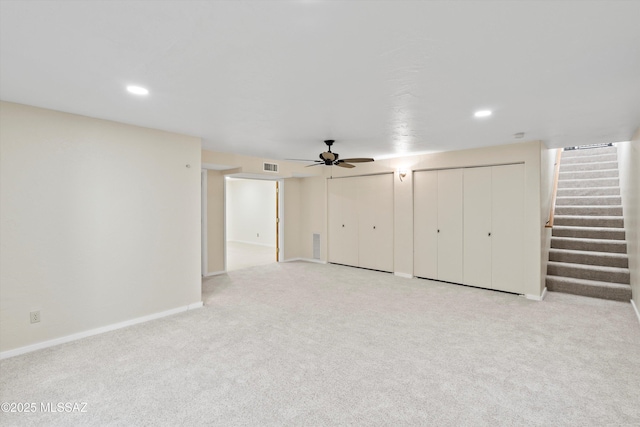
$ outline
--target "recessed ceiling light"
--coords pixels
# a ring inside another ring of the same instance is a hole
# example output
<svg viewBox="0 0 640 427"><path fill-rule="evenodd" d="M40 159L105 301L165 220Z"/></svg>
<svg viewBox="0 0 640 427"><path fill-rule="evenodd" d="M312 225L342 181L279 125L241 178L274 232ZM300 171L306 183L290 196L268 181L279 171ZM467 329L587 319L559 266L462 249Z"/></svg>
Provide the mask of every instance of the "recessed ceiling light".
<svg viewBox="0 0 640 427"><path fill-rule="evenodd" d="M474 116L479 118L488 117L492 115L492 111L488 110L479 110L474 113Z"/></svg>
<svg viewBox="0 0 640 427"><path fill-rule="evenodd" d="M127 87L128 92L138 95L148 95L149 92L148 89L138 86L130 85Z"/></svg>

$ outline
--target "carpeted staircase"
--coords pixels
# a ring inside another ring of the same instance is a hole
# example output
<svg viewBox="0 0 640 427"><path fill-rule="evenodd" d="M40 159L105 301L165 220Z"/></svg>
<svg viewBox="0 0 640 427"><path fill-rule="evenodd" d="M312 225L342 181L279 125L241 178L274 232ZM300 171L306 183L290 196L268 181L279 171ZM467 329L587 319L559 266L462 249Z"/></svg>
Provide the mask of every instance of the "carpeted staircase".
<svg viewBox="0 0 640 427"><path fill-rule="evenodd" d="M617 153L615 146L597 148L568 150L562 153L559 175L555 212L546 282L548 290L606 299L629 301L631 297L630 278L618 176Z"/></svg>

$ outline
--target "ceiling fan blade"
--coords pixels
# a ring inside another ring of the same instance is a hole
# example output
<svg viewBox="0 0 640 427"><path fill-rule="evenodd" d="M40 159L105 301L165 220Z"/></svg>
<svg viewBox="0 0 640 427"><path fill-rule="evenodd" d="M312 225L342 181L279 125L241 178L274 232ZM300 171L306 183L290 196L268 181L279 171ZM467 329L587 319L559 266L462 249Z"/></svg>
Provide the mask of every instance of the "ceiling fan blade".
<svg viewBox="0 0 640 427"><path fill-rule="evenodd" d="M356 166L345 162L341 160L341 161L334 164L337 166L347 168L353 168Z"/></svg>
<svg viewBox="0 0 640 427"><path fill-rule="evenodd" d="M313 162L319 162L318 160L302 159L285 159L283 160L290 161L296 161Z"/></svg>
<svg viewBox="0 0 640 427"><path fill-rule="evenodd" d="M372 162L375 160L372 158L348 158L346 159L342 159L341 161L353 163L361 163L368 162Z"/></svg>
<svg viewBox="0 0 640 427"><path fill-rule="evenodd" d="M321 165L323 165L325 164L321 162L317 162L317 163L305 166L305 167L309 167Z"/></svg>

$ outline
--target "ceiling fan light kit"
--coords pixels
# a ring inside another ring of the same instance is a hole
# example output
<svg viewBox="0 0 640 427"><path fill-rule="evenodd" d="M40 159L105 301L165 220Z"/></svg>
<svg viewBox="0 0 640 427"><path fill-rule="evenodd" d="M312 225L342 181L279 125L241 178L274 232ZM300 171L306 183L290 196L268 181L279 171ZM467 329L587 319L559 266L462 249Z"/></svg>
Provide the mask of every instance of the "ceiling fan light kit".
<svg viewBox="0 0 640 427"><path fill-rule="evenodd" d="M339 159L339 154L331 151L331 147L335 141L333 140L326 140L324 141L328 148L328 150L319 154L320 160L312 160L290 159L286 160L305 161L314 162L314 164L309 165L305 167L319 166L317 165L336 166L346 168L353 168L356 166L351 163L359 163L372 162L375 160L372 158L357 158Z"/></svg>

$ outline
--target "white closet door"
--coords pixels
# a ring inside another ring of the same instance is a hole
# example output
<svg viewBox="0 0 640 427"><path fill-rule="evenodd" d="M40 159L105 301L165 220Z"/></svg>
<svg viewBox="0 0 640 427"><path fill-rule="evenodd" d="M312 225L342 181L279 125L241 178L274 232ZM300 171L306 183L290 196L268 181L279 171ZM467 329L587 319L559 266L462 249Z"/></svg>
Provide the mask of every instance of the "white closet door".
<svg viewBox="0 0 640 427"><path fill-rule="evenodd" d="M329 253L329 261L335 263L358 266L358 240L357 207L357 189L355 180L351 178L345 178L341 179L332 179L328 181Z"/></svg>
<svg viewBox="0 0 640 427"><path fill-rule="evenodd" d="M418 277L434 279L438 279L438 238L437 234L438 224L438 207L437 203L438 199L437 195L438 187L438 171L420 171L413 174L414 222L414 270L413 274Z"/></svg>
<svg viewBox="0 0 640 427"><path fill-rule="evenodd" d="M359 182L358 205L359 213L358 217L359 227L359 266L384 271L393 271L393 174L358 177Z"/></svg>
<svg viewBox="0 0 640 427"><path fill-rule="evenodd" d="M463 283L463 169L438 170L438 189L437 193L438 205L438 279L458 283Z"/></svg>
<svg viewBox="0 0 640 427"><path fill-rule="evenodd" d="M480 167L464 169L464 221L463 284L488 288L492 288L492 246L491 241L492 219L492 167Z"/></svg>
<svg viewBox="0 0 640 427"><path fill-rule="evenodd" d="M524 164L510 165L492 167L492 288L510 292L523 293L523 285L524 269L523 265L524 221Z"/></svg>

